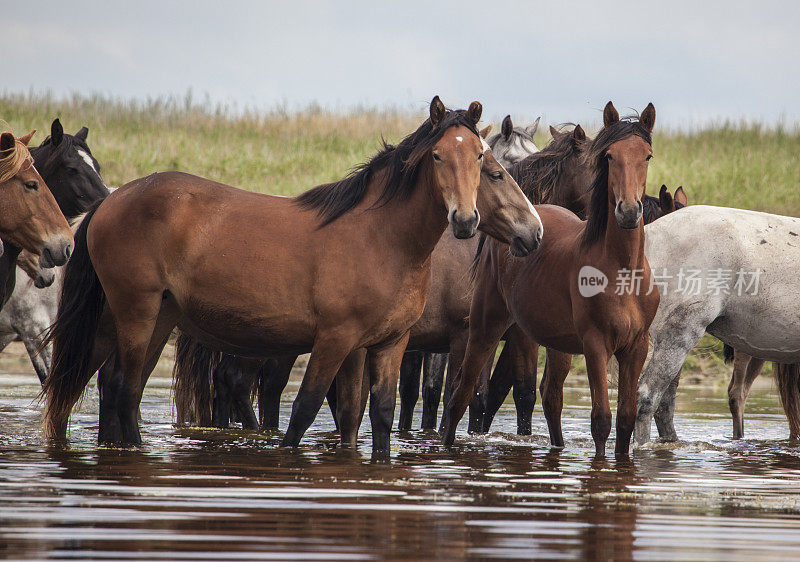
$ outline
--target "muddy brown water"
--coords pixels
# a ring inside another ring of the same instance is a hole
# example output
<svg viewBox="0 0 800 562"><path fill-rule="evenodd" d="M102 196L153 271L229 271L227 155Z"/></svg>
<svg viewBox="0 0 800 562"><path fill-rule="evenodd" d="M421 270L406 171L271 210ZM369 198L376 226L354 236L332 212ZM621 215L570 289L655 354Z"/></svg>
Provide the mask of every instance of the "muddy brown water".
<svg viewBox="0 0 800 562"><path fill-rule="evenodd" d="M452 452L440 449L435 434L416 431L393 435L393 449L389 461L371 461L368 420L362 428L359 451L339 450L330 414L324 409L297 451L279 449L280 434L174 428L166 363L150 381L142 406L144 448L140 450L110 450L95 446L97 395L93 387L72 423L70 448L48 451L39 435L40 409L35 403L38 382L21 354L9 360L6 353L0 364L0 556L11 558L182 560L437 558L554 558L780 560L800 557L800 447L787 441L788 429L770 381L759 382L748 404L745 441L733 442L724 385L681 388L676 427L683 441L638 448L629 461L594 460L588 430L589 398L584 383L575 376L564 400L566 450L549 450L545 423L537 404L533 437L516 437L514 407L508 402L498 415L493 434L469 437L462 427ZM295 376L283 400L282 424L285 428L299 377Z"/></svg>

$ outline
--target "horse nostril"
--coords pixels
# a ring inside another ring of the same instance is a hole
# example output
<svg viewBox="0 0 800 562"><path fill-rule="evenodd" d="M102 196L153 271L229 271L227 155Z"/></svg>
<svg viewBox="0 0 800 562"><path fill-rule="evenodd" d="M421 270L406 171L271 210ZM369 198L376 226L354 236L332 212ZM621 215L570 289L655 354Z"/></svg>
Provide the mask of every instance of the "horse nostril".
<svg viewBox="0 0 800 562"><path fill-rule="evenodd" d="M71 255L71 251L72 249L71 245L68 244L65 248L64 252L67 259L69 259Z"/></svg>
<svg viewBox="0 0 800 562"><path fill-rule="evenodd" d="M644 212L643 211L643 204L641 200L637 200L637 206L640 213Z"/></svg>

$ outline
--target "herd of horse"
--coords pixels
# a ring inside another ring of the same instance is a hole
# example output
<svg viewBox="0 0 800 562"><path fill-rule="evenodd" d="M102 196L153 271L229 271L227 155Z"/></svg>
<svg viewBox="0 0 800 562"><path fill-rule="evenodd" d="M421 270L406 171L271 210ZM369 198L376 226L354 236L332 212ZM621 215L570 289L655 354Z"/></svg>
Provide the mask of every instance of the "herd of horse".
<svg viewBox="0 0 800 562"><path fill-rule="evenodd" d="M764 362L772 360L792 438L800 436L800 283L793 271L800 260L800 219L744 210L688 204L686 192L662 186L657 198L645 193L656 113L651 103L638 116L621 118L610 101L603 111L603 128L591 139L580 125L550 129L553 140L541 151L532 140L539 121L526 128L515 127L507 116L496 135L478 127L483 107L475 101L465 110L449 110L434 96L425 122L396 145L387 145L340 181L321 185L292 198L260 194L179 172L155 173L109 191L87 143L88 128L66 135L57 118L42 146L28 149L31 136L0 135L0 237L3 241L0 324L2 347L18 338L24 342L43 387L45 437L58 443L66 439L69 415L95 373L99 373L99 444L121 446L140 445L139 406L145 385L171 335L177 333L173 388L179 424L225 427L237 420L247 429L277 429L281 396L298 355L311 353L282 444L296 447L327 398L343 445L353 447L368 403L374 452L388 452L398 390L401 404L398 429L409 430L422 385L422 429L434 429L443 389L444 407L439 430L443 445L453 445L458 424L469 408L469 432L488 432L495 414L513 388L518 434L529 435L536 397L539 345L547 349L540 391L552 447L564 447L561 423L564 382L575 354L584 354L591 396L591 431L597 455L604 455L612 424L607 371L612 356L619 367L615 455L628 455L631 441L649 441L654 418L661 439L677 440L673 422L675 395L684 359L706 331L721 340L736 364L729 392L735 439L743 436L744 401Z"/></svg>

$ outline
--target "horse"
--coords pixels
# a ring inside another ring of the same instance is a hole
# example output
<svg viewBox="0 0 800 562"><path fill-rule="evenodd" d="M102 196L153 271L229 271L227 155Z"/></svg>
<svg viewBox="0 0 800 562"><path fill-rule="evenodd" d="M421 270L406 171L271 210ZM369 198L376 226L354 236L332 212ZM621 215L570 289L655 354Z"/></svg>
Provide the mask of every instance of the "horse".
<svg viewBox="0 0 800 562"><path fill-rule="evenodd" d="M539 151L533 138L538 128L540 117L527 127L515 127L509 114L502 120L500 132L487 138L487 142L494 156L502 166L507 167Z"/></svg>
<svg viewBox="0 0 800 562"><path fill-rule="evenodd" d="M648 329L658 309L659 293L604 290L622 272L638 271L641 283L648 287L651 271L644 253L645 233L642 222L643 204L649 160L652 156L651 135L655 122L655 108L650 103L637 119L621 120L611 101L604 108L604 126L592 142L587 156L595 171L587 222L564 209L546 204L537 207L548 234L539 249L522 260L510 257L504 244L488 240L478 257L466 353L457 375L452 396L446 405L440 429L443 446L452 447L457 425L466 410L479 375L501 337L514 323L531 340L564 353L584 353L592 398L591 429L597 457L603 457L611 425L605 369L612 353L620 364L616 456L627 456L636 417L636 386L648 352ZM560 424L563 382L547 375L543 403L553 447L564 447Z"/></svg>
<svg viewBox="0 0 800 562"><path fill-rule="evenodd" d="M504 402L512 387L517 414L517 434L528 436L531 432L531 418L536 399L538 345L533 342L526 341L521 334L515 333L512 339L506 341L507 353L505 347L499 357L491 378L486 385L485 407L482 417L483 425L481 429L477 427L481 417L472 415L473 404L470 408L470 424L474 433L488 433L495 415ZM658 198L646 194L643 203L643 223L646 225L664 216L688 205L688 199L681 185L671 194L666 185L661 185ZM551 361L551 369L558 364L567 368L571 363L571 358L554 351L547 356Z"/></svg>
<svg viewBox="0 0 800 562"><path fill-rule="evenodd" d="M586 143L586 134L579 124L571 132L549 128L554 139L546 148L519 161L509 168L508 172L532 202L545 204L557 196L562 203L568 204L573 196L564 197L555 195L580 193L581 185L588 185L590 177L582 157ZM437 412L444 385L446 402L452 390L452 380L459 365L468 335L466 323L457 328L451 328L449 337L454 340L460 339L460 354L451 358L446 386L444 374L446 359L424 355L422 429L435 429ZM495 368L495 377L499 370L517 380L528 380L519 373L528 373L532 367L535 376L535 357L523 356L534 364L520 360L520 351L526 352L528 343L521 340L512 327L507 335L506 344ZM419 396L419 372L414 363L402 366L400 380L401 409L399 425L400 429L410 429L413 410ZM470 405L469 432L481 432L487 407L487 388L492 365L488 362L481 374L475 395ZM448 297L453 288L448 288L440 293L433 292L426 307L457 317L468 318L472 287L465 287L459 298L437 301L436 294ZM530 419L535 401L535 381L533 387L525 388L521 385L515 386L515 397L518 407L518 433L530 435ZM458 271L461 278L465 278L477 249L475 245L469 257L446 249L442 252L440 276L447 277L450 271ZM438 270L434 267L434 280Z"/></svg>
<svg viewBox="0 0 800 562"><path fill-rule="evenodd" d="M409 341L400 370L400 393L401 399L400 430L409 428L408 412L414 410L407 405L412 394L415 401L419 394L419 364L414 359L422 360L422 351L428 352L444 359L452 347L460 345L462 351L466 341L465 319L469 312L470 293L469 266L477 247L477 238L470 241L460 240L446 232L433 251L431 258L432 285L421 317L411 329ZM219 376L215 363L220 361L219 355L191 344L183 333L179 338L173 375L175 383L175 397L179 423L200 423L210 421L207 412L197 413L196 406L207 410L213 402L213 410L227 408L216 404L225 398L215 393L215 387L228 385ZM286 386L296 355L273 358L262 365L251 365L247 372L226 371L233 377L259 381L259 399L260 425L262 429L277 429L281 394ZM493 189L512 190L518 189L514 181L487 148L482 162L479 190L489 191ZM191 381L196 371L202 371L206 379L212 381L211 391L206 384L200 389ZM242 405L249 396L252 386L243 383L236 401ZM335 380L334 387L327 395L335 420ZM416 391L409 392L410 381L416 382ZM489 133L487 128L479 132L483 138Z"/></svg>
<svg viewBox="0 0 800 562"><path fill-rule="evenodd" d="M311 356L282 445L295 448L315 417L337 371L341 380L338 417L343 445L355 447L360 411L353 403L360 401L364 360L369 370L373 451L388 451L399 366L411 327L421 314L430 284L430 255L449 223L455 237L470 238L480 229L510 242L513 254L526 255L540 244L543 226L522 192L478 191L483 144L475 128L483 108L474 101L467 110L448 111L437 95L431 102L429 119L396 146L388 145L342 180L316 187L294 198L258 194L183 173L166 172L135 180L115 191L89 212L76 233L77 248L66 270L58 316L48 340L53 341L53 365L44 386L46 438L64 440L70 412L90 378L116 348L123 376L102 386L100 443L135 445L142 443L137 418L143 387L175 326L211 348L235 355L258 357L311 351Z"/></svg>
<svg viewBox="0 0 800 562"><path fill-rule="evenodd" d="M793 436L800 427L800 368L800 313L795 298L800 290L795 268L800 258L800 219L759 212L709 206L691 206L647 226L646 254L654 272L662 277L661 304L649 331L654 351L639 383L635 439L638 444L650 440L650 425L654 415L660 437L665 440L677 440L673 421L675 395L684 359L706 331L726 344L743 353L782 364L777 371L778 384Z"/></svg>
<svg viewBox="0 0 800 562"><path fill-rule="evenodd" d="M63 268L40 268L38 256L23 250L18 257L18 267L15 273L15 287L8 301L0 312L0 351L6 348L9 343L19 338L24 344L39 379L43 382L50 367L51 350L49 346L41 348L41 335L55 320ZM109 192L100 175L100 168L87 144L88 128L83 127L74 135L65 134L58 118L51 123L51 134L37 147L30 149L34 165L52 192L58 206L68 221L74 221L96 201L106 197ZM56 280L60 282L51 287Z"/></svg>
<svg viewBox="0 0 800 562"><path fill-rule="evenodd" d="M18 138L10 132L0 133L0 207L3 211L0 221L0 236L4 253L0 257L0 306L6 305L12 294L16 283L16 262L21 251L26 250L35 255L39 265L44 268L51 268L64 264L70 256L73 246L72 232L46 183L36 169L28 145L35 131Z"/></svg>

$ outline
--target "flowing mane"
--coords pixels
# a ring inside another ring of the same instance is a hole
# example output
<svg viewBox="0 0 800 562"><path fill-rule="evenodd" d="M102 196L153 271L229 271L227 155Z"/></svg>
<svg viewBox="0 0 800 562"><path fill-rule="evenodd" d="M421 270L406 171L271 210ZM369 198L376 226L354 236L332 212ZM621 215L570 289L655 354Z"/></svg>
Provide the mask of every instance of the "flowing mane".
<svg viewBox="0 0 800 562"><path fill-rule="evenodd" d="M475 126L468 116L466 110L449 110L439 125L433 128L429 118L414 132L407 136L396 146L384 142L381 150L367 161L353 168L346 177L336 182L320 185L298 196L295 201L303 207L316 210L322 221L321 226L326 226L357 206L365 196L369 181L375 172L385 170L385 178L382 192L377 201L376 206L385 205L397 197L404 198L410 195L415 186L424 157L441 138L448 128L459 125L464 126L478 136Z"/></svg>
<svg viewBox="0 0 800 562"><path fill-rule="evenodd" d="M626 118L600 130L589 146L585 158L594 171L594 179L591 186L591 198L587 214L587 221L581 243L587 245L594 243L602 237L607 225L608 213L608 163L605 152L615 143L633 135L638 136L652 146L651 133L639 122L638 118Z"/></svg>
<svg viewBox="0 0 800 562"><path fill-rule="evenodd" d="M570 132L554 138L546 147L539 152L524 159L511 166L508 171L532 203L537 204L552 203L557 194L555 188L564 168L564 164L570 156L579 151L579 147L573 141L573 136Z"/></svg>

